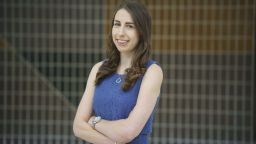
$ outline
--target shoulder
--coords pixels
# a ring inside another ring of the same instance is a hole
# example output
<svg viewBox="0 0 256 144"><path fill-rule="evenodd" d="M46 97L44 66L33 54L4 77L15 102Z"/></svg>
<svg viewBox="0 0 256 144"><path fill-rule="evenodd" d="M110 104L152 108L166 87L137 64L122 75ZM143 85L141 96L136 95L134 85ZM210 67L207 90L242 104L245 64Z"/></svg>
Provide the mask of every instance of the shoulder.
<svg viewBox="0 0 256 144"><path fill-rule="evenodd" d="M158 64L154 63L155 64L152 64L148 67L146 72L145 75L147 77L149 77L155 79L159 79L161 82L163 78L163 73L162 69Z"/></svg>
<svg viewBox="0 0 256 144"><path fill-rule="evenodd" d="M97 73L100 67L103 63L105 61L99 61L101 62L97 62L96 65L95 63L91 70L89 76L89 77L93 82L95 80L96 76Z"/></svg>
<svg viewBox="0 0 256 144"><path fill-rule="evenodd" d="M163 72L161 67L158 62L152 59L149 59L145 65L147 69L146 74L147 75L156 75L154 76L159 75L159 76L163 75Z"/></svg>
<svg viewBox="0 0 256 144"><path fill-rule="evenodd" d="M143 78L143 85L146 85L152 88L153 87L161 87L163 79L163 72L161 67L157 64L151 64L147 69L147 70Z"/></svg>
<svg viewBox="0 0 256 144"><path fill-rule="evenodd" d="M92 68L91 72L93 72L97 73L98 71L98 70L103 63L105 61L102 61L98 62L95 64L94 65Z"/></svg>

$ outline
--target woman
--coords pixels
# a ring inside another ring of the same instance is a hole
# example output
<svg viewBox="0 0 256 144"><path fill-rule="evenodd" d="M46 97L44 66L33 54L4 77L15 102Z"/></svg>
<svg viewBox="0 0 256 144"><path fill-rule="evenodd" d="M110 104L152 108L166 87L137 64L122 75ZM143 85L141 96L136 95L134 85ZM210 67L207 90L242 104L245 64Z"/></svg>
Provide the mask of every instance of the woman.
<svg viewBox="0 0 256 144"><path fill-rule="evenodd" d="M146 144L148 143L147 139L151 131L153 116L153 112L158 99L163 78L163 73L159 65L154 61L150 59L150 51L151 47L150 43L151 31L151 18L146 8L140 3L136 1L128 0L121 3L115 12L112 22L112 31L109 38L109 46L107 52L107 59L94 65L90 73L87 83L86 88L78 108L74 121L73 129L76 136L86 141L93 143L105 144L123 143Z"/></svg>

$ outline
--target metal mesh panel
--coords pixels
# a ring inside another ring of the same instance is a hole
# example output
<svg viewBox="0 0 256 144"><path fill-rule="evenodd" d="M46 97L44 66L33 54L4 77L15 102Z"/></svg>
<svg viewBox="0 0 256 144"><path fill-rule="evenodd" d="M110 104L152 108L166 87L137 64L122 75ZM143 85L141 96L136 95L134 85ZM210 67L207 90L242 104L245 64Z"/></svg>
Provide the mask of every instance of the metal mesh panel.
<svg viewBox="0 0 256 144"><path fill-rule="evenodd" d="M254 34L255 30L255 2L247 0L245 1L210 1L165 0L161 1L145 1L152 14L153 20L153 46L156 50L154 57L159 60L165 72L165 78L161 100L155 122L153 134L151 138L152 143L198 144L229 143L227 144L240 143L253 143L254 125L253 104L255 92L254 87L255 78L254 74L255 64L255 38Z"/></svg>
<svg viewBox="0 0 256 144"><path fill-rule="evenodd" d="M4 28L1 37L4 45L1 49L1 65L4 69L1 75L1 89L1 118L0 125L1 129L0 142L5 144L14 143L50 143L54 144L59 143L79 143L78 139L73 136L72 127L72 123L77 105L83 93L89 71L93 64L102 58L102 48L103 38L102 31L103 27L102 14L102 8L103 1L97 1L93 0L89 1L79 0L75 1L63 0L48 0L36 1L26 0L22 1L10 0L1 1L1 9L3 16L0 20Z"/></svg>
<svg viewBox="0 0 256 144"><path fill-rule="evenodd" d="M251 0L170 0L144 1L152 16L153 23L152 32L152 44L154 51L153 57L159 62L164 71L164 81L160 101L156 113L150 142L156 144L214 144L254 144L255 124L255 41L255 1ZM118 1L114 0L103 1L99 0L42 0L38 1L26 0L21 1L13 0L1 0L0 5L0 110L0 143L6 144L63 143L83 143L72 135L72 122L77 106L84 90L89 71L93 64L103 59L106 36L109 31L110 19L112 12Z"/></svg>

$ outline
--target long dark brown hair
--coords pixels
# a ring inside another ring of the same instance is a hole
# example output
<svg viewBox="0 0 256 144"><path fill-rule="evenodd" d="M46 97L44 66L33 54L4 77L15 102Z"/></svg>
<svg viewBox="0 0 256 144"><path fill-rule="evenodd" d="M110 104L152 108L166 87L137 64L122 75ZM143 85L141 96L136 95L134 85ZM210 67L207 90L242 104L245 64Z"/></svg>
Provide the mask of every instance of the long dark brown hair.
<svg viewBox="0 0 256 144"><path fill-rule="evenodd" d="M121 88L125 91L129 90L135 83L137 79L141 76L146 72L145 63L149 60L151 51L151 43L150 45L151 37L151 17L148 11L145 6L138 1L136 0L123 0L114 12L114 15L112 19L111 31L113 26L115 16L118 10L123 9L127 10L131 16L134 22L136 28L139 34L139 41L135 49L134 50L134 54L133 59L131 65L131 67L125 70L126 74L125 80ZM108 39L107 55L106 53L107 58L103 63L99 69L96 76L96 82L95 80L96 85L100 84L101 81L107 76L116 72L119 64L120 62L120 53L116 47L112 39L112 32L110 32Z"/></svg>

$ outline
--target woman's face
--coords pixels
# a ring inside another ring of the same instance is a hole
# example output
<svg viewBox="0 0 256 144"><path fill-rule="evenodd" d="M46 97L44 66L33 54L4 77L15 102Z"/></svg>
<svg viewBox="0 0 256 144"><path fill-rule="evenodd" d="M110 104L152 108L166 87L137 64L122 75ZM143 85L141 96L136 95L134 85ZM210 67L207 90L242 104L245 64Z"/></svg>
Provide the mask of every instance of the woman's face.
<svg viewBox="0 0 256 144"><path fill-rule="evenodd" d="M139 39L139 35L134 23L134 22L131 16L128 12L128 11L124 9L119 9L121 10L118 10L115 16L113 25L112 30L112 38L114 43L119 51L119 52L123 53L132 52L132 51L136 46L138 43Z"/></svg>

